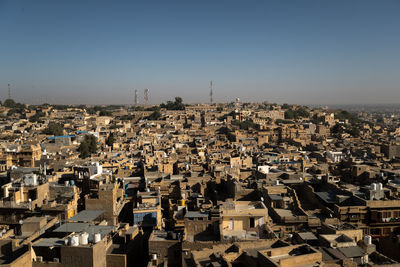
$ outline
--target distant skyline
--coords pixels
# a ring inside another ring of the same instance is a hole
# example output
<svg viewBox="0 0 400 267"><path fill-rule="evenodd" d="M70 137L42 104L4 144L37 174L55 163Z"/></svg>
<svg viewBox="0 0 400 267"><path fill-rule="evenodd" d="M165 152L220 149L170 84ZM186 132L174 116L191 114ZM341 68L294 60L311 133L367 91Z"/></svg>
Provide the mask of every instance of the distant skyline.
<svg viewBox="0 0 400 267"><path fill-rule="evenodd" d="M143 89L149 88L149 104L157 104L181 96L185 103L209 103L209 81L214 81L214 102L232 102L237 96L244 101L309 104L400 104L400 1L394 0L375 1L363 0L296 0L291 1L179 0L109 1L0 0L0 98L3 102L7 97L7 83L12 85L12 98L19 102L34 104L46 102L60 104L132 104L134 100L134 88L139 90L139 102L143 104Z"/></svg>

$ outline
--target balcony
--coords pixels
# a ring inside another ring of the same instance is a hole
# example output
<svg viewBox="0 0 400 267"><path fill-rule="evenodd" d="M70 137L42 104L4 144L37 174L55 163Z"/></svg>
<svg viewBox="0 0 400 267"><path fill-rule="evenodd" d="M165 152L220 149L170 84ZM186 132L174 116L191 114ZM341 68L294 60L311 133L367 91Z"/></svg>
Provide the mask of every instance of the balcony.
<svg viewBox="0 0 400 267"><path fill-rule="evenodd" d="M259 239L259 234L255 231L237 230L230 230L224 229L222 232L223 239L226 240L231 240L235 241L240 240L255 240Z"/></svg>
<svg viewBox="0 0 400 267"><path fill-rule="evenodd" d="M392 223L400 224L400 217L390 217L386 218L379 218L375 220L372 220L371 223L378 224L394 224Z"/></svg>
<svg viewBox="0 0 400 267"><path fill-rule="evenodd" d="M31 208L31 204L26 202L16 203L13 201L0 201L0 208L20 209L29 209Z"/></svg>

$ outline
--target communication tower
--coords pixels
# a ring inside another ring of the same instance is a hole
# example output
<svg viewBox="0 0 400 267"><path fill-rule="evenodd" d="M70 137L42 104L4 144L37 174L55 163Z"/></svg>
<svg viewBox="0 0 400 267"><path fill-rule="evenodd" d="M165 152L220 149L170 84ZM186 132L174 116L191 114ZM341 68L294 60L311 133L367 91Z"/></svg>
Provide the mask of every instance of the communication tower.
<svg viewBox="0 0 400 267"><path fill-rule="evenodd" d="M138 104L138 100L137 89L134 89L134 102L135 108Z"/></svg>
<svg viewBox="0 0 400 267"><path fill-rule="evenodd" d="M144 99L146 106L148 104L149 98L149 89L145 88L147 89L144 89Z"/></svg>
<svg viewBox="0 0 400 267"><path fill-rule="evenodd" d="M213 104L213 83L214 82L210 81L210 94L209 92L210 99L210 103Z"/></svg>

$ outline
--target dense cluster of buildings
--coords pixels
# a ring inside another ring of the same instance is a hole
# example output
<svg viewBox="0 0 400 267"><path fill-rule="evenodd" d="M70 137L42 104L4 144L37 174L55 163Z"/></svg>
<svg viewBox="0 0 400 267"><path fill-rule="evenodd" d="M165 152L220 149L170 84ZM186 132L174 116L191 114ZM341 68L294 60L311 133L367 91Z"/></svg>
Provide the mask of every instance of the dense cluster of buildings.
<svg viewBox="0 0 400 267"><path fill-rule="evenodd" d="M355 115L344 111L319 108L312 109L295 105L258 104L236 102L231 104L187 105L184 110L170 110L153 107L142 108L106 107L27 106L15 113L12 107L0 106L0 266L60 267L65 266L258 266L400 266L400 114L361 112ZM95 152L86 158L82 153L88 135L96 137ZM58 126L58 132L50 133Z"/></svg>

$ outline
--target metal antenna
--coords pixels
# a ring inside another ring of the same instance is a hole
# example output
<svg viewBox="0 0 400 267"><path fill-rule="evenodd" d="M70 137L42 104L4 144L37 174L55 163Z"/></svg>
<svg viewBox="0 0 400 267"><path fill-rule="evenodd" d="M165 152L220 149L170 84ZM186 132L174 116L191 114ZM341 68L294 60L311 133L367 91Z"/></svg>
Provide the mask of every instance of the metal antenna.
<svg viewBox="0 0 400 267"><path fill-rule="evenodd" d="M12 85L8 84L8 99L11 99L11 86Z"/></svg>
<svg viewBox="0 0 400 267"><path fill-rule="evenodd" d="M134 105L137 106L138 104L138 100L137 89L135 89L134 92Z"/></svg>
<svg viewBox="0 0 400 267"><path fill-rule="evenodd" d="M149 89L145 88L147 89L144 89L144 99L146 106L148 103L149 97L148 93L149 95Z"/></svg>
<svg viewBox="0 0 400 267"><path fill-rule="evenodd" d="M210 99L210 103L213 104L213 83L214 82L210 81L210 94L209 92Z"/></svg>

